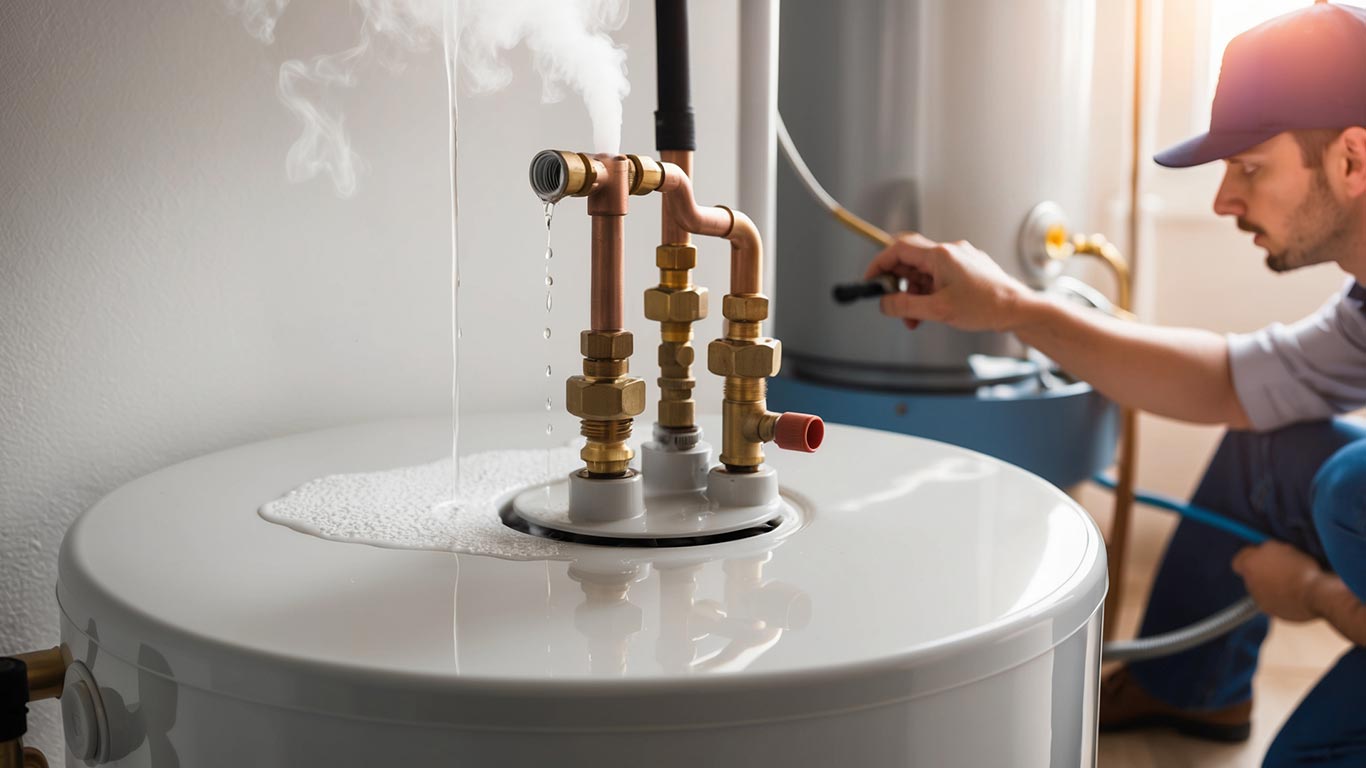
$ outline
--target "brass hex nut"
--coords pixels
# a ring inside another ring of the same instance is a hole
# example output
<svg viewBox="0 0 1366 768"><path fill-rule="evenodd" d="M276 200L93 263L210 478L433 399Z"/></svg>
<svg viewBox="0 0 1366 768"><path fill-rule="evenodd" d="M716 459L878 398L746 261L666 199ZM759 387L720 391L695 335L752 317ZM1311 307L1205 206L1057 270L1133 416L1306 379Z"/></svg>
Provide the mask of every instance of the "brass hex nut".
<svg viewBox="0 0 1366 768"><path fill-rule="evenodd" d="M706 317L708 309L708 292L706 288L696 287L686 289L670 290L653 287L646 290L644 294L644 314L647 319L659 322L693 322Z"/></svg>
<svg viewBox="0 0 1366 768"><path fill-rule="evenodd" d="M636 378L623 378L612 380L593 380L579 376L569 377L566 383L566 410L577 418L603 421L629 419L644 412L646 399L646 388L644 380Z"/></svg>
<svg viewBox="0 0 1366 768"><path fill-rule="evenodd" d="M775 339L765 338L751 343L740 344L721 339L711 342L708 349L708 368L710 372L723 376L735 376L753 378L763 378L776 375L781 367L781 343Z"/></svg>
<svg viewBox="0 0 1366 768"><path fill-rule="evenodd" d="M767 297L760 294L739 295L729 294L723 298L722 314L725 318L733 321L750 322L759 322L767 319L769 311L769 301Z"/></svg>
<svg viewBox="0 0 1366 768"><path fill-rule="evenodd" d="M611 332L586 330L581 332L581 353L585 358L602 359L627 359L633 354L633 335L628 331L615 331Z"/></svg>
<svg viewBox="0 0 1366 768"><path fill-rule="evenodd" d="M697 266L697 250L695 246L689 245L661 245L656 248L656 264L660 269L681 270L691 270Z"/></svg>

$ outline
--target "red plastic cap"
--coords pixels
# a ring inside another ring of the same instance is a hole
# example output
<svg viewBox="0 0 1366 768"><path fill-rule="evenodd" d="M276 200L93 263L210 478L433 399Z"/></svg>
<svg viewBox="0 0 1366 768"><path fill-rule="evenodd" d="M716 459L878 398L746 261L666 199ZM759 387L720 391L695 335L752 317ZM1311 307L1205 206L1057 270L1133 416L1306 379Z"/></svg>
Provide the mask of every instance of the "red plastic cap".
<svg viewBox="0 0 1366 768"><path fill-rule="evenodd" d="M776 423L774 441L777 446L783 449L805 452L814 452L822 443L824 436L824 423L820 417L808 414L788 412L781 415Z"/></svg>

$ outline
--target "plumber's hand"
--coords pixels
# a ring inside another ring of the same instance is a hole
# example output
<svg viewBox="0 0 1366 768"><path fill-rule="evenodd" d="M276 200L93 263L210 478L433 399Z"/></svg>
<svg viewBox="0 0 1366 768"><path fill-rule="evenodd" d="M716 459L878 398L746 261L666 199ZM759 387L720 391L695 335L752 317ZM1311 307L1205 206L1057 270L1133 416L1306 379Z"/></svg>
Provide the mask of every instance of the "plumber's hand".
<svg viewBox="0 0 1366 768"><path fill-rule="evenodd" d="M1257 546L1247 547L1239 551L1232 561L1232 569L1243 578L1249 594L1261 610L1275 617L1294 622L1302 622L1317 618L1309 602L1316 582L1326 575L1314 559L1292 546L1279 541L1270 541Z"/></svg>
<svg viewBox="0 0 1366 768"><path fill-rule="evenodd" d="M952 243L937 243L918 234L901 234L896 241L877 256L866 271L865 280L888 272L908 279L909 289L905 292L886 295L881 298L881 311L889 316L902 318L908 328L915 329L924 319L941 322L962 330L975 331L982 330L1001 331L1010 330L1017 321L1018 309L1023 299L1031 294L1029 289L1004 272L991 257L964 241Z"/></svg>

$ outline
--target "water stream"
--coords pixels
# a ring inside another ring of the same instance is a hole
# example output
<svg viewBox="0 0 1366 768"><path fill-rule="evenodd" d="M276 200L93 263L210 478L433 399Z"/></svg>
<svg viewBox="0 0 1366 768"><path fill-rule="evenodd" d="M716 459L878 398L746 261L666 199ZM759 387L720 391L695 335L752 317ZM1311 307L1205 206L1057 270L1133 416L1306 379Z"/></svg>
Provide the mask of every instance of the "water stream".
<svg viewBox="0 0 1366 768"><path fill-rule="evenodd" d="M458 45L457 0L447 0L443 5L443 48L448 87L449 123L449 145L451 221L451 281L452 301L451 305L452 373L452 452L451 471L452 505L459 506L460 479L459 442L460 379L459 348L462 332L460 321L460 279L458 233L459 226L458 161L458 100L457 95L458 73Z"/></svg>
<svg viewBox="0 0 1366 768"><path fill-rule="evenodd" d="M546 377L545 408L548 414L553 413L553 392L552 369L550 363L553 349L551 345L552 329L553 288L554 282L551 269L554 254L551 237L551 230L554 208L554 203L547 202L544 206L544 219L546 227L546 246L544 254L545 268L544 278L546 315L543 336L545 340ZM553 434L553 423L548 415L545 430L547 436Z"/></svg>

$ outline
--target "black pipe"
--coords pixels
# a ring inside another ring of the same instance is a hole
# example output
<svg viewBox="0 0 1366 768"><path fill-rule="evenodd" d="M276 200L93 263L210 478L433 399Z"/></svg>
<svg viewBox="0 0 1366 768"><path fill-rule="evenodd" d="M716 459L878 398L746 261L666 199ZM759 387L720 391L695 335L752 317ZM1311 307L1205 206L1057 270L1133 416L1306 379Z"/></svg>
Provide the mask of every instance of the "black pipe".
<svg viewBox="0 0 1366 768"><path fill-rule="evenodd" d="M658 108L655 113L656 150L685 150L692 151L696 149L694 116L690 99L690 67L687 4L686 0L655 0L656 20Z"/></svg>
<svg viewBox="0 0 1366 768"><path fill-rule="evenodd" d="M0 658L0 742L8 742L23 737L27 730L27 704L29 700L29 691L26 664L18 658Z"/></svg>

